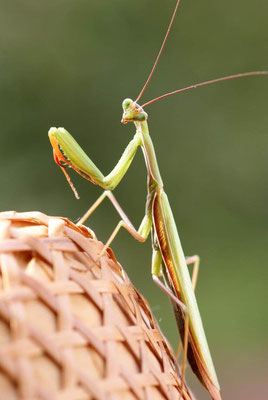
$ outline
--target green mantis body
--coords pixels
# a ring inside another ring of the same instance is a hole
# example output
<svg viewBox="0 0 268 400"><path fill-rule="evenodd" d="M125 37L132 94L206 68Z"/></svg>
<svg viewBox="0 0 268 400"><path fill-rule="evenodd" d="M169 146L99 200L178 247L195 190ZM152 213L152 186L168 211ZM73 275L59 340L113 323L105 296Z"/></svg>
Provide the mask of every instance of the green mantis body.
<svg viewBox="0 0 268 400"><path fill-rule="evenodd" d="M50 128L49 137L53 148L54 158L64 173L76 197L79 198L77 193L66 171L66 167L71 167L84 178L102 187L105 191L82 219L84 221L97 207L105 197L109 197L122 219L104 248L105 250L122 225L138 240L144 242L151 232L153 249L152 264L152 273L154 281L166 292L173 301L176 320L184 346L184 354L181 391L183 387L185 360L186 355L191 366L201 383L205 386L213 400L221 400L220 388L208 346L194 292L194 284L192 283L171 208L165 192L147 122L147 115L142 108L155 101L170 95L201 86L230 79L256 75L267 75L268 71L258 71L233 75L189 86L161 96L141 106L137 104L150 80L158 62L174 19L180 0L177 0L173 14L165 37L151 72L145 84L136 101L125 99L123 103L123 112L122 123L134 122L136 129L136 133L125 149L119 161L110 173L106 177L86 154L71 135L63 128ZM147 197L145 215L137 232L119 205L111 192L120 182L134 158L138 147L142 147L147 170ZM165 285L157 278L162 275L164 277Z"/></svg>
<svg viewBox="0 0 268 400"><path fill-rule="evenodd" d="M131 163L139 146L142 148L147 168L147 198L145 215L137 232L128 219L121 214L123 220L122 225L138 240L145 241L151 231L152 234L153 252L152 273L155 278L163 273L166 283L173 294L178 299L178 303L174 303L180 331L183 337L186 314L189 322L189 347L188 356L189 362L200 380L208 390L212 398L216 400L222 399L219 392L220 389L208 346L188 269L176 226L168 199L165 193L152 141L148 131L147 115L139 105L130 99L126 99L123 103L123 123L134 122L136 129L134 137L128 145L119 161L110 174L105 177L66 130L62 128L50 128L49 137L53 148L55 160L63 170L66 176L65 166L73 168L85 178L107 190L112 190L118 185ZM180 301L187 307L180 308Z"/></svg>

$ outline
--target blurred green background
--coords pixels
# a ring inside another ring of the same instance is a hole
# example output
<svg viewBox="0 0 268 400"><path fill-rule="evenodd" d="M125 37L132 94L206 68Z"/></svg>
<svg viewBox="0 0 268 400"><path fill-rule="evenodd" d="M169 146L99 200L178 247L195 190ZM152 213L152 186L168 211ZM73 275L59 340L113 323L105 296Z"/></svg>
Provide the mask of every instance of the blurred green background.
<svg viewBox="0 0 268 400"><path fill-rule="evenodd" d="M39 210L49 214L66 216L76 221L100 194L101 190L73 173L72 178L82 200L75 199L61 171L54 163L47 133L50 126L63 126L71 132L102 171L108 174L134 133L134 126L121 126L121 103L124 97L136 97L149 72L166 30L175 0L98 1L94 0L0 0L0 106L1 114L0 179L1 185L0 210ZM200 254L201 268L197 291L201 312L225 399L254 399L267 397L267 348L268 325L267 319L268 171L268 124L267 101L268 77L256 77L221 83L185 93L148 107L150 132L155 145L165 186L172 206L186 255ZM183 0L173 30L156 73L144 97L143 102L163 93L198 82L230 74L268 68L268 0L228 0L224 1L202 0ZM150 275L151 250L149 241L143 246L122 230L112 245L116 255L139 290L148 298L164 332L173 345L177 346L178 338L169 301L152 283ZM127 175L115 192L120 203L137 227L143 216L146 192L146 177L143 158L140 151ZM101 240L106 241L119 218L107 200L87 222ZM188 379L199 399L208 399L207 395L189 371Z"/></svg>

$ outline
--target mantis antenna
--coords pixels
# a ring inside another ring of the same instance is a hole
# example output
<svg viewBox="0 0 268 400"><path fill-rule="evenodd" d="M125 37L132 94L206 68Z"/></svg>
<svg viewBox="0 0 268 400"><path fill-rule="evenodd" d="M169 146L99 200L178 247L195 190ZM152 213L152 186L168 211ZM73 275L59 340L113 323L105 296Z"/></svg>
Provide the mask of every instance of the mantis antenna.
<svg viewBox="0 0 268 400"><path fill-rule="evenodd" d="M157 97L147 102L142 105L143 108L151 104L164 98L178 93L197 88L203 86L223 81L240 78L249 76L268 75L268 71L251 71L253 72L240 73L219 78L199 83L167 93ZM180 0L177 0L167 31L151 71L144 85L135 102L137 103L140 99L144 93L149 84L157 66L162 53L166 43L174 21L177 11L179 6Z"/></svg>
<svg viewBox="0 0 268 400"><path fill-rule="evenodd" d="M137 98L135 101L137 103L140 99L145 91L153 75L159 61L161 55L166 43L171 29L179 6L180 0L177 0L177 2L170 21L167 31L159 51L155 61L152 69L147 79L145 84L142 89Z"/></svg>
<svg viewBox="0 0 268 400"><path fill-rule="evenodd" d="M211 80L191 85L187 87L176 90L162 95L147 102L142 105L143 108L151 104L164 98L178 93L197 88L203 86L223 81L239 78L251 76L266 75L268 75L268 71L252 71L254 72L238 73L240 74L231 75Z"/></svg>

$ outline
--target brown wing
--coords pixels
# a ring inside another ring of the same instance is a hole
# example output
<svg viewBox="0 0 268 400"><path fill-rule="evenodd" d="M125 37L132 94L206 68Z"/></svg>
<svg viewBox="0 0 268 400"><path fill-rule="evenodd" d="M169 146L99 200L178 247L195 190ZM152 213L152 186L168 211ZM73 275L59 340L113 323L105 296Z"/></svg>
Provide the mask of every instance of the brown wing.
<svg viewBox="0 0 268 400"><path fill-rule="evenodd" d="M171 289L178 298L183 302L180 286L175 271L174 260L168 237L165 215L163 215L163 205L161 202L161 193L157 190L154 198L152 210L153 215L154 227L158 242L166 269L163 271L165 278L169 284ZM213 400L221 400L219 390L212 381L207 367L205 363L194 338L193 333L189 327L189 340L187 356L189 363L194 373L195 373L199 380L209 392ZM184 327L185 323L184 318L184 314L177 304L172 303L173 308L178 329L183 343L185 334Z"/></svg>

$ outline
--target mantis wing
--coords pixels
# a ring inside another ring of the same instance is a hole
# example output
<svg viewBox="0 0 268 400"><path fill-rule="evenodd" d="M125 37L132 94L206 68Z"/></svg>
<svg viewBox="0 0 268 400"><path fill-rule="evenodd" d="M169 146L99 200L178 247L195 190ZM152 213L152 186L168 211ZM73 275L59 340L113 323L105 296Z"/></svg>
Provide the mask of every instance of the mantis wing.
<svg viewBox="0 0 268 400"><path fill-rule="evenodd" d="M166 269L164 272L167 276L172 289L175 294L186 306L188 311L189 325L189 348L187 356L194 373L195 373L201 382L208 390L213 400L220 400L221 398L219 391L220 389L205 335L198 307L192 286L191 280L186 262L170 205L167 196L161 188L156 191L153 203L153 216L154 226L159 246ZM184 322L185 316L178 306L174 305L177 322L181 337L184 338Z"/></svg>

